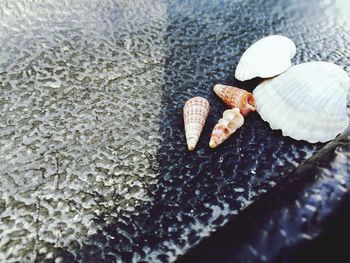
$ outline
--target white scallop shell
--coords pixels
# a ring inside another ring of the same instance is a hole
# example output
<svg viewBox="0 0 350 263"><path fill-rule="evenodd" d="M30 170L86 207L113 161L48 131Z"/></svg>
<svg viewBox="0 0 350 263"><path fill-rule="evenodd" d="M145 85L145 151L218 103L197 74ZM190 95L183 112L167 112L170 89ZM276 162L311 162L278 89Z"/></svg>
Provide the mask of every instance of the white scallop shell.
<svg viewBox="0 0 350 263"><path fill-rule="evenodd" d="M350 84L350 79L346 72L338 66L334 64L326 62L311 62L293 66L284 73L277 77L263 82L257 86L253 93L255 99L256 109L263 119L269 123L272 129L281 129L284 136L288 136L298 140L305 140L312 143L330 141L345 130L349 125L349 118L347 112L347 96Z"/></svg>
<svg viewBox="0 0 350 263"><path fill-rule="evenodd" d="M286 37L278 35L272 35L261 39L249 47L243 54L239 62L235 72L235 78L241 81L244 81L252 79L256 77L264 78L268 78L276 76L287 70L291 65L291 58L293 58L296 53L296 47L293 41Z"/></svg>

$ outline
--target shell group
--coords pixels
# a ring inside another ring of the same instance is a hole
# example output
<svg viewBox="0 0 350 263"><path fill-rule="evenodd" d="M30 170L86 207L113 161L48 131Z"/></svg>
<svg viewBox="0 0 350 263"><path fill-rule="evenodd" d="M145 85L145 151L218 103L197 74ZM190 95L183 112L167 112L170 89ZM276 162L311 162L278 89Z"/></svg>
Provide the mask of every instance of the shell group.
<svg viewBox="0 0 350 263"><path fill-rule="evenodd" d="M214 87L214 91L222 100L228 107L233 108L239 108L240 111L243 116L246 116L251 112L255 111L253 95L245 90L230 86L227 85L217 84Z"/></svg>
<svg viewBox="0 0 350 263"><path fill-rule="evenodd" d="M251 45L242 55L235 72L236 79L243 81L249 80L257 77L264 78L268 78L276 76L287 70L292 65L291 60L296 55L296 47L293 41L286 37L278 35L272 35L263 38Z"/></svg>
<svg viewBox="0 0 350 263"><path fill-rule="evenodd" d="M240 112L241 111L237 108L236 108L224 111L223 116L218 122L215 126L212 132L209 144L210 147L213 148L217 147L219 145L232 135L234 132L244 124L244 119Z"/></svg>
<svg viewBox="0 0 350 263"><path fill-rule="evenodd" d="M242 55L235 72L236 79L244 81L258 77L265 78L255 89L252 93L236 87L218 84L214 85L214 91L221 100L231 109L224 111L223 116L214 127L210 138L209 147L214 148L222 143L244 124L244 119L250 112L257 111L263 120L267 121L272 129L280 129L283 135L298 140L303 140L313 143L330 141L345 130L349 125L350 120L347 109L347 101L350 84L350 79L347 73L337 65L326 62L311 62L292 66L291 59L296 55L296 47L293 41L286 37L277 35L273 35L264 38L251 45ZM187 101L183 109L187 144L189 150L193 150L199 139L209 112L209 102L205 99L198 96Z"/></svg>
<svg viewBox="0 0 350 263"><path fill-rule="evenodd" d="M195 97L188 100L185 104L183 109L183 113L186 139L188 148L190 151L194 149L198 141L208 115L210 109L209 102L205 98L199 97Z"/></svg>
<svg viewBox="0 0 350 263"><path fill-rule="evenodd" d="M347 128L349 124L349 118L347 112L347 96L350 83L349 77L345 71L337 65L326 62L311 62L300 64L292 67L277 77L263 82L255 88L254 93L256 108L262 119L268 122L272 129L281 129L284 136L288 136L297 140L305 140L312 143L329 141L333 139Z"/></svg>

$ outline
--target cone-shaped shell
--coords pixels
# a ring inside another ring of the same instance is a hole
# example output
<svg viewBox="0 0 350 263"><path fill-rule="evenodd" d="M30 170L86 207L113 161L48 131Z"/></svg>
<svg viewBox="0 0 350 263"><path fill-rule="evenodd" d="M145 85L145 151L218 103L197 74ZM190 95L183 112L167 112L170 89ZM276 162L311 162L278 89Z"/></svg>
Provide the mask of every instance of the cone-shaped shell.
<svg viewBox="0 0 350 263"><path fill-rule="evenodd" d="M216 84L214 87L214 91L222 100L228 107L233 108L239 108L241 113L243 116L247 116L250 112L255 111L254 104L254 100L253 95L245 90L230 86L226 85Z"/></svg>
<svg viewBox="0 0 350 263"><path fill-rule="evenodd" d="M188 100L185 104L183 111L186 139L189 150L193 150L195 147L198 141L206 120L210 109L209 102L205 99L201 97L195 97Z"/></svg>
<svg viewBox="0 0 350 263"><path fill-rule="evenodd" d="M224 111L223 116L218 122L215 126L212 132L211 137L209 144L210 147L213 148L217 147L219 145L232 135L234 132L244 124L244 119L240 112L238 108L228 110Z"/></svg>
<svg viewBox="0 0 350 263"><path fill-rule="evenodd" d="M296 53L296 47L293 41L286 37L278 35L272 35L261 39L249 47L243 54L236 69L235 74L236 79L243 81L249 80L257 77L264 78L268 78L276 76L287 70L291 65L291 58L293 58Z"/></svg>
<svg viewBox="0 0 350 263"><path fill-rule="evenodd" d="M347 97L350 84L350 79L346 72L338 66L331 63L323 62L311 62L293 66L284 73L274 79L263 81L254 91L255 104L258 112L264 120L268 122L272 129L281 129L284 136L288 136L298 140L305 140L312 143L330 141L345 130L349 124L349 118L347 112Z"/></svg>

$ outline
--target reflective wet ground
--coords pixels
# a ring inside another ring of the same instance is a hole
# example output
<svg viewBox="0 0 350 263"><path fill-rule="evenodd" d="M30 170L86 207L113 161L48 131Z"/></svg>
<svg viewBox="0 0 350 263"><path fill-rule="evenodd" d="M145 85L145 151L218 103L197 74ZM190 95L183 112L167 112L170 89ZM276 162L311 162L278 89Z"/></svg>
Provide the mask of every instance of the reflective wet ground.
<svg viewBox="0 0 350 263"><path fill-rule="evenodd" d="M234 84L252 91L256 82L238 83L232 76L240 56L251 43L268 34L282 34L293 39L298 49L294 64L310 61L325 60L336 63L349 72L350 25L345 1L289 1L285 0L211 1L148 1L144 0L124 1L14 1L2 0L0 4L0 211L0 261L51 262L104 262L172 261L237 214L260 195L268 191L323 146L294 141L273 130L255 113L248 117L244 126L228 141L216 150L211 150L208 145L211 129L226 108L213 93L212 88L215 83ZM195 151L187 152L183 130L182 109L184 102L192 96L203 96L210 101L211 111L203 134Z"/></svg>

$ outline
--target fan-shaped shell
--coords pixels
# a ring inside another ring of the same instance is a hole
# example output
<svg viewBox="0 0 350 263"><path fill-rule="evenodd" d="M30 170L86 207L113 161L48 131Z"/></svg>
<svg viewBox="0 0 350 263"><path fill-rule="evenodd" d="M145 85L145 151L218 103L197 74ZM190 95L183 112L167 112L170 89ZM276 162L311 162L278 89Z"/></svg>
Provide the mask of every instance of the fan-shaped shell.
<svg viewBox="0 0 350 263"><path fill-rule="evenodd" d="M311 62L294 66L289 69L278 77L262 82L253 92L255 100L256 109L263 119L269 123L272 129L281 129L284 136L288 136L298 140L305 140L312 143L330 141L345 130L349 124L349 118L347 112L347 96L350 84L350 79L346 72L338 66L334 64L326 62Z"/></svg>
<svg viewBox="0 0 350 263"><path fill-rule="evenodd" d="M243 54L236 69L235 74L236 79L243 81L249 80L257 77L264 78L268 78L276 76L287 70L291 65L291 58L293 58L296 53L296 47L293 41L286 37L278 35L272 35L261 39L249 47Z"/></svg>

